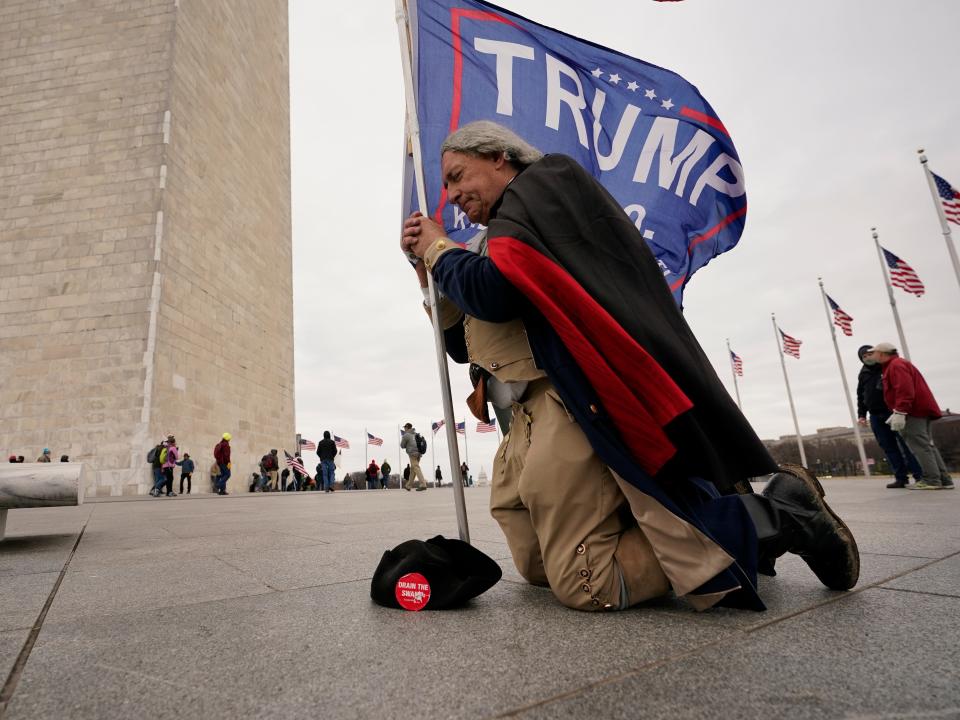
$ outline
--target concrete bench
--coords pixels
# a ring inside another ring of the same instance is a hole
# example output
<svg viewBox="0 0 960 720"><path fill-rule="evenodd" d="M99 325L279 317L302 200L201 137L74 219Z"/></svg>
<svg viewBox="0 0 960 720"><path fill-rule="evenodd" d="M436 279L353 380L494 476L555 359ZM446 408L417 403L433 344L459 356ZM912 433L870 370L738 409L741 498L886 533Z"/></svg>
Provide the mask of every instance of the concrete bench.
<svg viewBox="0 0 960 720"><path fill-rule="evenodd" d="M83 501L83 489L86 485L85 472L85 465L81 463L10 463L0 466L0 540L4 539L7 513L11 509L80 505Z"/></svg>

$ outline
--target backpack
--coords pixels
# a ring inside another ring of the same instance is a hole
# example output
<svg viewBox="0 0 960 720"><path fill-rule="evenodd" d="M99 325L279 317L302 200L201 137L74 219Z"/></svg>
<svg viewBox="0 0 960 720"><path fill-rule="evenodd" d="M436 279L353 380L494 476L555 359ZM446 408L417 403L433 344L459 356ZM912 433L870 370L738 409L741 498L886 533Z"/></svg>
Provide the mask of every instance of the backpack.
<svg viewBox="0 0 960 720"><path fill-rule="evenodd" d="M158 458L161 447L162 446L158 445L149 450L147 454L146 459L147 462L152 465L158 462Z"/></svg>
<svg viewBox="0 0 960 720"><path fill-rule="evenodd" d="M272 471L276 469L274 458L273 454L267 453L269 454L264 455L261 461L261 465L265 471Z"/></svg>
<svg viewBox="0 0 960 720"><path fill-rule="evenodd" d="M417 433L415 436L415 441L417 450L421 455L427 452L427 444L425 438L421 434Z"/></svg>
<svg viewBox="0 0 960 720"><path fill-rule="evenodd" d="M168 452L168 447L163 447L160 451L159 455L158 460L161 465L165 463L167 458Z"/></svg>

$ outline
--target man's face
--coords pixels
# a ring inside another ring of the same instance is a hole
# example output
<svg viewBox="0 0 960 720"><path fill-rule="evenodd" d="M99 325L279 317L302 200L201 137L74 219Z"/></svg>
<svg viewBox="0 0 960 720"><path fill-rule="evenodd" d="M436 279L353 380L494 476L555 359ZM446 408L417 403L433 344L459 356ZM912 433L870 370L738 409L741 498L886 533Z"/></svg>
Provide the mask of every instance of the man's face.
<svg viewBox="0 0 960 720"><path fill-rule="evenodd" d="M893 354L877 351L868 354L868 356L872 358L876 364L884 365L890 361L894 357Z"/></svg>
<svg viewBox="0 0 960 720"><path fill-rule="evenodd" d="M441 163L442 177L449 201L464 211L472 223L488 224L491 210L516 172L501 155L496 158L474 156L448 150L443 155Z"/></svg>

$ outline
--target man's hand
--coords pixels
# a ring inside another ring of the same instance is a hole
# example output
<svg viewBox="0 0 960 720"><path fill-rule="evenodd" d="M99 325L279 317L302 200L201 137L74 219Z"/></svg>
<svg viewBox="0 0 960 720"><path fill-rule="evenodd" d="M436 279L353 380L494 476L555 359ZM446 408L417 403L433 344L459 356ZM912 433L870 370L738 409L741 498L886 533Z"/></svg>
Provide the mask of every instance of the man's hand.
<svg viewBox="0 0 960 720"><path fill-rule="evenodd" d="M866 417L859 417L857 421L860 426L865 426L867 425L867 421Z"/></svg>
<svg viewBox="0 0 960 720"><path fill-rule="evenodd" d="M886 422L894 432L900 432L905 428L906 422L906 415L899 412L893 412Z"/></svg>
<svg viewBox="0 0 960 720"><path fill-rule="evenodd" d="M446 237L445 231L440 225L418 212L413 212L405 222L401 242L401 246L404 252L412 254L419 258L423 258L430 245L435 242Z"/></svg>

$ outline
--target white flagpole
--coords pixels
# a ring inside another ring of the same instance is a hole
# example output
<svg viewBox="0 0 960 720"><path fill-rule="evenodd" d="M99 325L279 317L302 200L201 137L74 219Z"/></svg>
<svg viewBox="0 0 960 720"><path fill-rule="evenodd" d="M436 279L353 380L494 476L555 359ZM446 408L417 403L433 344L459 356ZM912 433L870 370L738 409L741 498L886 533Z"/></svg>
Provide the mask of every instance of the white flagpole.
<svg viewBox="0 0 960 720"><path fill-rule="evenodd" d="M733 356L728 337L726 341L728 352L728 359L730 363L738 408L742 409L741 400L738 387L737 375L733 360Z"/></svg>
<svg viewBox="0 0 960 720"><path fill-rule="evenodd" d="M465 451L466 462L469 467L469 452L467 438L467 433L468 431L465 418L463 422L464 426L464 431L463 435L464 439Z"/></svg>
<svg viewBox="0 0 960 720"><path fill-rule="evenodd" d="M397 438L398 442L398 461L397 468L400 479L399 485L402 489L403 481L403 465L401 457L402 455L402 450L399 445L400 440L402 436L400 431L400 427L398 424L397 428L398 432ZM389 479L388 481L388 490L389 488Z"/></svg>
<svg viewBox="0 0 960 720"><path fill-rule="evenodd" d="M844 392L859 454L863 471L866 477L870 477L870 472L860 431L854 409L837 339L836 330L822 280L822 278L818 278L828 323L835 351Z"/></svg>
<svg viewBox="0 0 960 720"><path fill-rule="evenodd" d="M900 350L903 357L909 361L909 353L903 329L897 308L892 286L889 277L887 265L881 248L878 239L878 234L875 227L871 228L872 236L875 242L887 292L899 337L900 343Z"/></svg>
<svg viewBox="0 0 960 720"><path fill-rule="evenodd" d="M405 0L396 0L396 17L399 31L406 104L407 124L413 156L417 195L419 209L425 216L429 216L424 178L416 100L414 93L409 27L409 21ZM434 334L441 393L447 436L450 464L459 472L460 463L447 361L443 334L439 322L438 297L431 273L427 272L429 301ZM460 540L469 543L469 530L462 484L454 483L454 495Z"/></svg>
<svg viewBox="0 0 960 720"><path fill-rule="evenodd" d="M364 428L365 450L365 463L364 467L366 468L369 464L368 456L369 440L368 432L366 427Z"/></svg>
<svg viewBox="0 0 960 720"><path fill-rule="evenodd" d="M928 183L941 226L948 251L958 284L960 284L960 264L952 238L951 230L949 226L933 176L927 164L927 159L924 153L924 148L918 150L920 162L923 167Z"/></svg>
<svg viewBox="0 0 960 720"><path fill-rule="evenodd" d="M804 448L791 391L788 377L782 344L783 340L775 319L775 314L771 314L773 324L776 344L781 363L786 388L800 455L801 465L807 467L807 462Z"/></svg>

